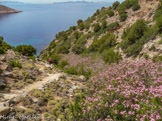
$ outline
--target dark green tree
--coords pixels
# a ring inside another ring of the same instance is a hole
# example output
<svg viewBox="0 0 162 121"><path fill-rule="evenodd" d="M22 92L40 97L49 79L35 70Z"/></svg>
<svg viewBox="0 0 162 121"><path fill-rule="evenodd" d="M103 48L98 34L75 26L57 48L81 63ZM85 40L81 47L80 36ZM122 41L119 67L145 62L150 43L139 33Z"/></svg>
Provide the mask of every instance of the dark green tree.
<svg viewBox="0 0 162 121"><path fill-rule="evenodd" d="M78 26L79 25L84 21L81 19L79 19L77 22Z"/></svg>
<svg viewBox="0 0 162 121"><path fill-rule="evenodd" d="M28 56L34 56L32 55L36 54L36 50L33 46L29 45L20 45L15 48L16 50L17 51L23 55Z"/></svg>
<svg viewBox="0 0 162 121"><path fill-rule="evenodd" d="M94 32L98 32L101 28L100 24L98 23L96 24L95 24L94 28Z"/></svg>

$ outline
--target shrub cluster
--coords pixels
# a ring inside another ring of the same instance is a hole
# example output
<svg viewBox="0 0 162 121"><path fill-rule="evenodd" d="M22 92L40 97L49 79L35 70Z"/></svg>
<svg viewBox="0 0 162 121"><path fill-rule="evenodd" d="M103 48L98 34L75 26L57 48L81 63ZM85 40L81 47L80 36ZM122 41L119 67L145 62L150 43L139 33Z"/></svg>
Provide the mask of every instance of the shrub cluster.
<svg viewBox="0 0 162 121"><path fill-rule="evenodd" d="M120 16L120 21L124 21L128 18L127 17L126 9L128 9L132 7L133 10L135 11L139 9L140 9L140 4L139 6L138 0L126 0L123 2L119 5L118 4L117 10Z"/></svg>
<svg viewBox="0 0 162 121"><path fill-rule="evenodd" d="M159 5L156 11L155 10L154 18L153 16L154 20L155 20L161 16L162 14L162 1L160 1Z"/></svg>
<svg viewBox="0 0 162 121"><path fill-rule="evenodd" d="M23 55L28 56L32 56L36 54L36 50L33 46L29 45L19 45L14 49Z"/></svg>
<svg viewBox="0 0 162 121"><path fill-rule="evenodd" d="M113 3L112 7L115 11L116 9L120 4L121 3L117 1Z"/></svg>
<svg viewBox="0 0 162 121"><path fill-rule="evenodd" d="M157 34L157 28L154 26L150 28L148 28L145 21L141 19L139 20L138 20L130 27L126 29L123 33L122 38L123 40L121 44L120 45L121 47L127 55L128 56L137 56L142 49L143 45L151 39L154 39Z"/></svg>
<svg viewBox="0 0 162 121"><path fill-rule="evenodd" d="M157 55L154 55L152 59L153 62L160 62L158 61L162 62L162 54L161 56Z"/></svg>
<svg viewBox="0 0 162 121"><path fill-rule="evenodd" d="M94 32L98 32L101 28L100 24L98 23L94 25Z"/></svg>
<svg viewBox="0 0 162 121"><path fill-rule="evenodd" d="M79 28L81 31L85 29L85 26L83 22L79 24Z"/></svg>
<svg viewBox="0 0 162 121"><path fill-rule="evenodd" d="M98 52L102 53L105 49L108 49L114 46L115 44L116 46L116 40L115 35L111 33L108 33L102 37L100 38L102 39L95 39L91 45L88 49L90 52Z"/></svg>
<svg viewBox="0 0 162 121"><path fill-rule="evenodd" d="M91 75L91 70L87 70L87 72L84 68L84 66L80 66L82 67L70 67L65 69L64 72L69 74L76 75L83 75L87 78L85 79L89 79Z"/></svg>
<svg viewBox="0 0 162 121"><path fill-rule="evenodd" d="M11 60L8 62L10 66L14 68L15 67L17 67L21 69L22 67L21 63L19 61Z"/></svg>
<svg viewBox="0 0 162 121"><path fill-rule="evenodd" d="M84 52L86 48L85 47L85 46L81 44L77 44L72 48L72 52L74 52L76 54L80 54Z"/></svg>
<svg viewBox="0 0 162 121"><path fill-rule="evenodd" d="M114 11L111 9L110 8L107 12L108 16L110 17L114 16Z"/></svg>
<svg viewBox="0 0 162 121"><path fill-rule="evenodd" d="M102 54L102 57L105 62L109 64L117 62L118 64L119 60L123 59L122 58L119 52L114 52L114 50L112 47L111 49L105 50L104 51Z"/></svg>
<svg viewBox="0 0 162 121"><path fill-rule="evenodd" d="M10 45L3 41L3 37L0 37L0 54L5 54L7 50L12 48Z"/></svg>

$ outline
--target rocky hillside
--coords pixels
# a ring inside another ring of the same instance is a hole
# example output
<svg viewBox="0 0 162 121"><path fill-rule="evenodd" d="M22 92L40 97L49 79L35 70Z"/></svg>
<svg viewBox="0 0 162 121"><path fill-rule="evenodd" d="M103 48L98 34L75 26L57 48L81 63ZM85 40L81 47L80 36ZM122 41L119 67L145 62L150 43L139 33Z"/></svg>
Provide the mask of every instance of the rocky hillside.
<svg viewBox="0 0 162 121"><path fill-rule="evenodd" d="M0 5L0 14L13 13L17 13L22 12L11 8L9 8L3 5Z"/></svg>
<svg viewBox="0 0 162 121"><path fill-rule="evenodd" d="M106 63L111 63L123 59L129 58L138 59L143 58L147 56L148 58L152 58L158 55L160 56L162 51L161 38L161 16L162 10L161 1L155 0L127 0L122 3L116 2L109 8L101 8L101 10L97 10L95 14L84 21L82 20L77 20L78 26L74 26L69 28L69 30L58 33L55 38L48 47L41 52L41 56L45 59L53 54L64 55L66 54L85 55L87 56L96 54L102 58ZM106 56L111 54L114 56Z"/></svg>

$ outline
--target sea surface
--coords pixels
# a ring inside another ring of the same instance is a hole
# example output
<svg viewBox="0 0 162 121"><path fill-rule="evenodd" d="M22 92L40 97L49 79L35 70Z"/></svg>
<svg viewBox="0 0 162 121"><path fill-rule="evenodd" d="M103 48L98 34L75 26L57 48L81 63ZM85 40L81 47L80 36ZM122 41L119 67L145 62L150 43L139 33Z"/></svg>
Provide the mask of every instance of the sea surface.
<svg viewBox="0 0 162 121"><path fill-rule="evenodd" d="M84 20L86 19L93 14L96 10L101 8L102 6L107 7L111 5L110 3L62 3L56 4L46 4L41 5L31 4L7 4L7 6L15 9L23 11L24 12L12 14L0 14L0 36L3 36L5 41L13 46L16 46L22 44L33 45L37 50L37 54L39 54L41 50L42 50L54 39L56 34L61 31L66 30L71 26L77 25L76 24L78 19L82 19Z"/></svg>

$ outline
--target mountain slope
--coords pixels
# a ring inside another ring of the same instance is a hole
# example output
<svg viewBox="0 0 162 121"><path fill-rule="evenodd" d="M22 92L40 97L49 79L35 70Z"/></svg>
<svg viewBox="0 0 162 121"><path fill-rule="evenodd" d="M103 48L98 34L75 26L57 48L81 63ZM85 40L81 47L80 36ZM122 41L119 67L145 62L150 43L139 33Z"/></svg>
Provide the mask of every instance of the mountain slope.
<svg viewBox="0 0 162 121"><path fill-rule="evenodd" d="M22 12L11 8L9 8L3 5L0 5L0 14L13 13L17 13Z"/></svg>
<svg viewBox="0 0 162 121"><path fill-rule="evenodd" d="M143 50L141 49L146 49L144 45L145 44L149 41L156 38L158 39L155 41L160 41L161 37L161 33L157 32L155 32L154 37L150 38L146 34L136 39L139 40L144 36L149 39L145 42L139 45L140 49L133 53L129 54L126 52L127 48L125 49L119 45L125 40L128 38L123 38L123 34L125 30L129 28L134 24L135 24L137 20L142 19L143 19L148 29L143 33L145 33L149 31L159 31L157 30L152 30L157 28L152 26L156 26L157 20L154 16L155 16L155 11L156 13L159 4L159 11L161 11L160 2L156 0L143 1L133 0L127 0L122 3L116 2L115 2L112 7L106 8L103 7L101 10L97 10L95 14L84 21L80 20L78 20L78 26L69 27L71 28L67 31L63 31L57 34L55 40L53 40L49 46L41 52L41 57L46 58L50 58L48 57L52 54L70 54L72 53L80 55L81 54L98 53L99 51L99 55L104 55L104 51L114 47L113 51L115 52L119 52L124 60L124 58L133 57L143 57L140 55L145 54ZM108 41L111 41L107 37L109 33L113 34L115 43L112 45ZM161 45L159 45L155 43L160 50L155 53L160 55L161 51ZM135 42L129 45L133 47L136 42L136 46L138 41L135 40ZM155 54L150 54L152 58ZM149 27L152 27L152 29L149 30ZM106 43L106 38L107 39L107 45ZM104 44L101 43L105 42Z"/></svg>

